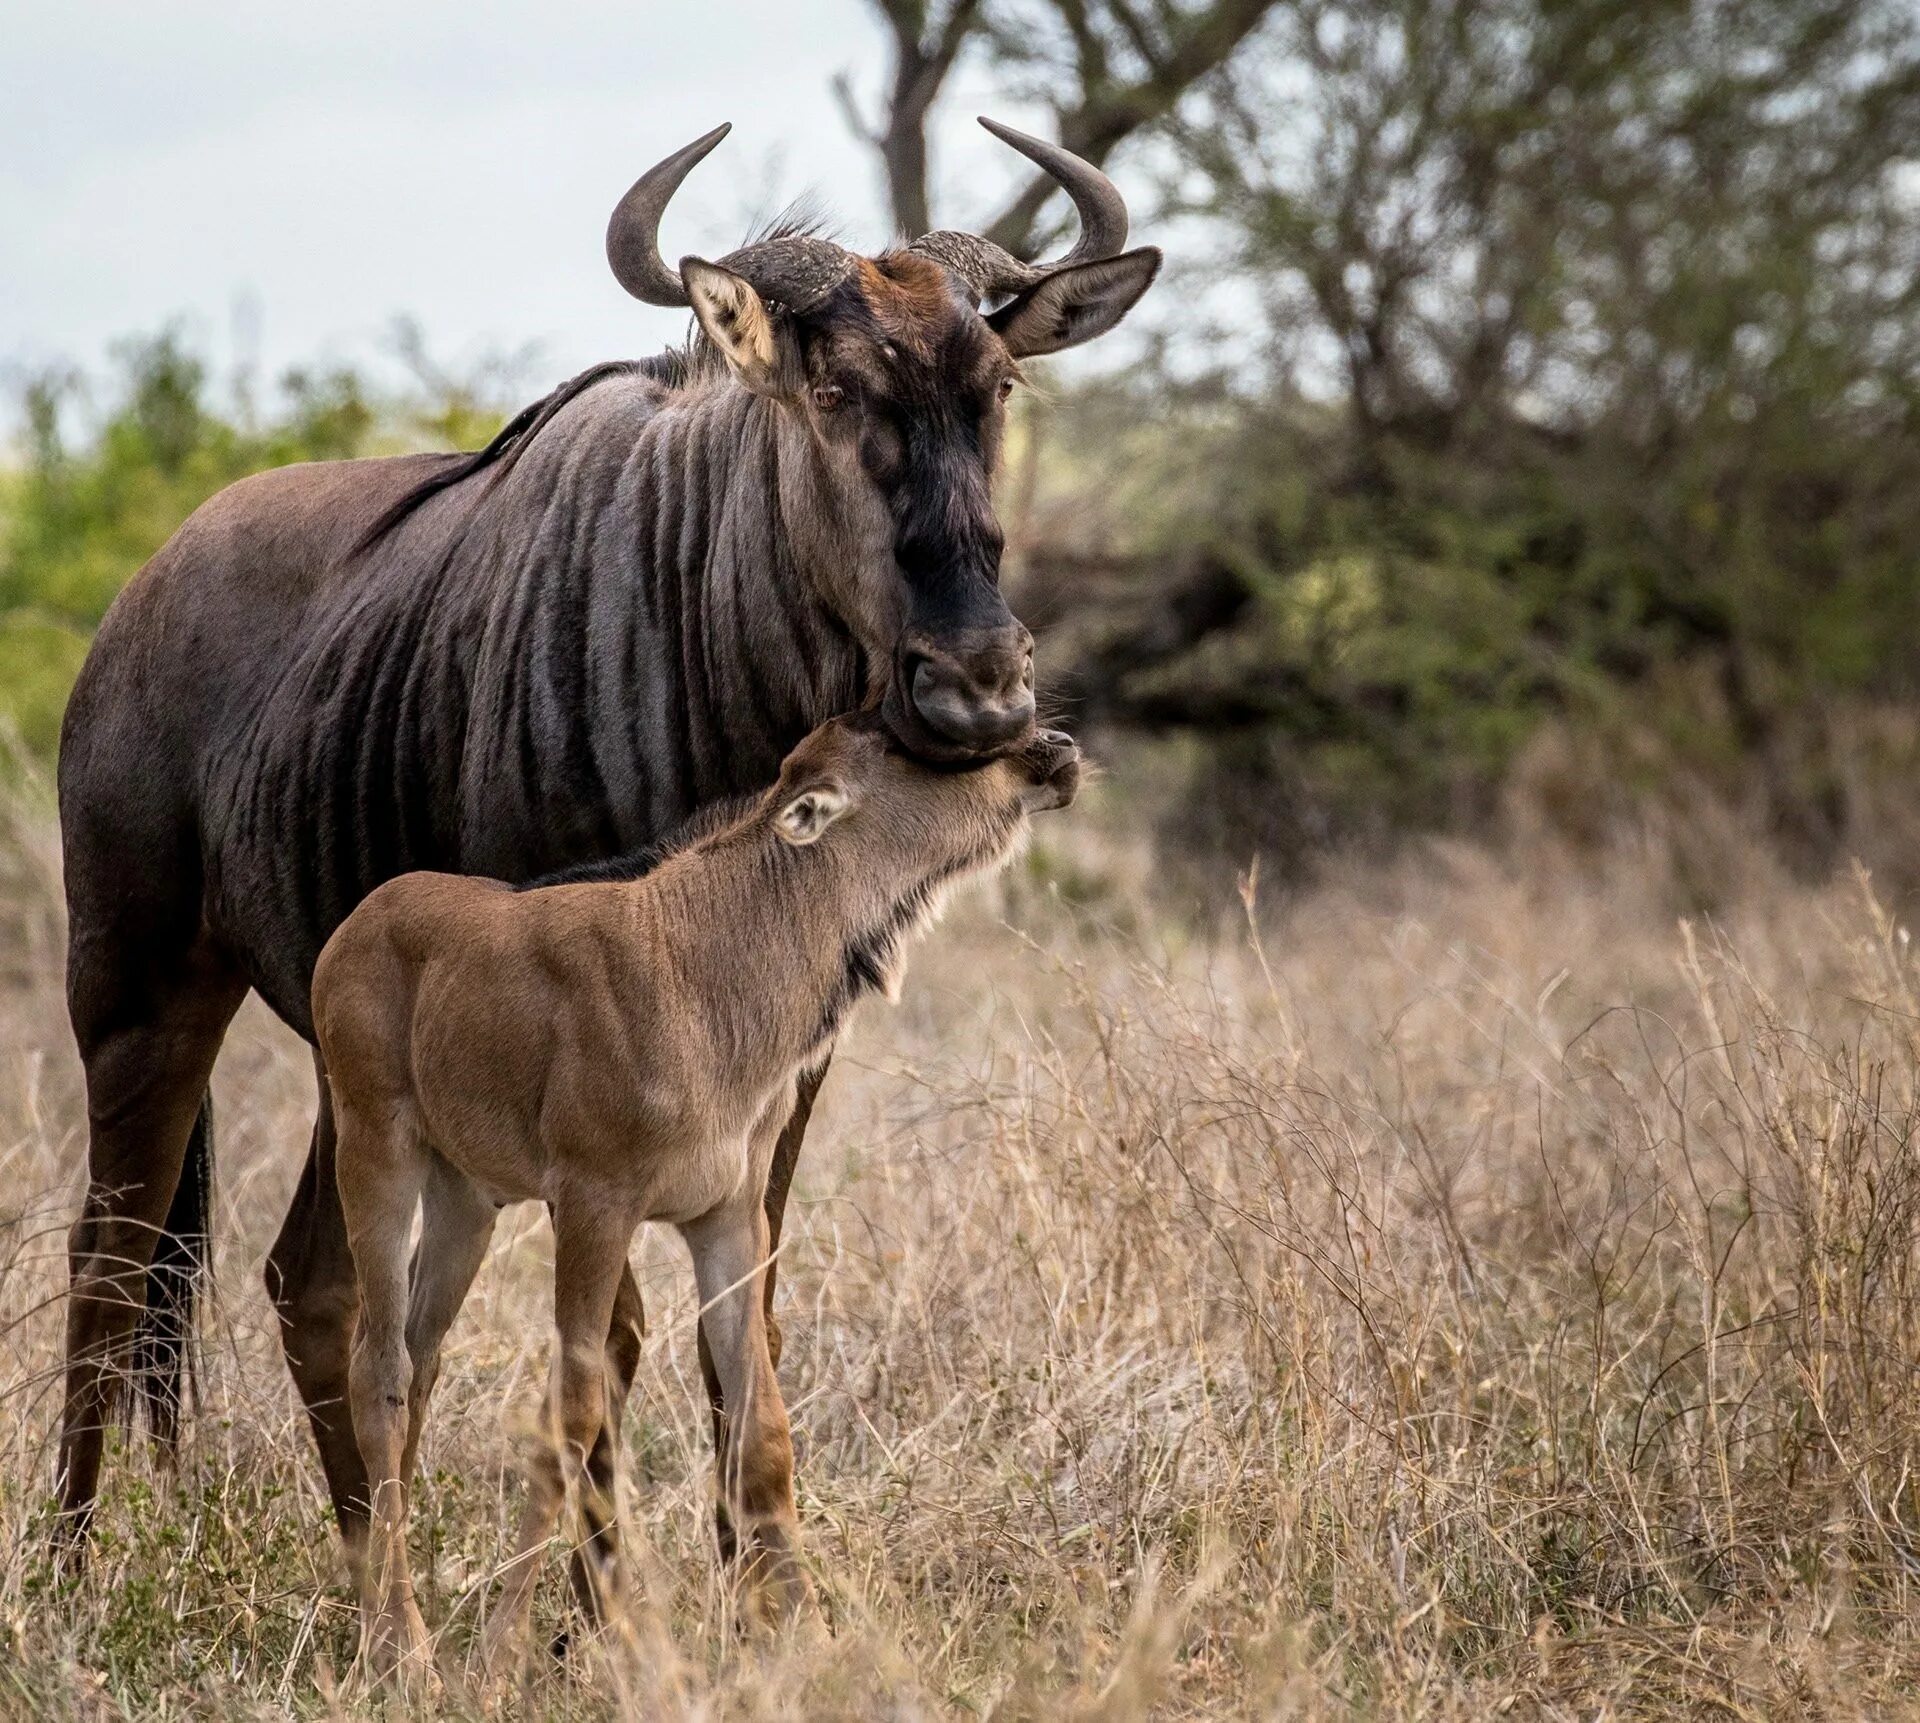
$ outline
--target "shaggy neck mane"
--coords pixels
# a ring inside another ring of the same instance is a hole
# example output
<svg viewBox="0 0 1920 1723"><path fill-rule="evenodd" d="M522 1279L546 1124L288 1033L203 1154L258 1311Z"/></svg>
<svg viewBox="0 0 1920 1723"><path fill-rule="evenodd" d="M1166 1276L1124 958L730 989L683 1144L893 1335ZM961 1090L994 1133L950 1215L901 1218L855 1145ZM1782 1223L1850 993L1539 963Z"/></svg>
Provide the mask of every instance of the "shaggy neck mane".
<svg viewBox="0 0 1920 1723"><path fill-rule="evenodd" d="M431 497L488 470L509 471L542 430L568 404L597 383L612 376L644 376L671 392L726 380L731 376L719 351L696 325L685 343L644 359L602 362L587 369L516 413L483 449L465 453L450 453L434 457L441 465L391 503L355 543L350 554L358 554L383 538ZM824 218L797 202L748 236L745 245L787 237L832 238Z"/></svg>

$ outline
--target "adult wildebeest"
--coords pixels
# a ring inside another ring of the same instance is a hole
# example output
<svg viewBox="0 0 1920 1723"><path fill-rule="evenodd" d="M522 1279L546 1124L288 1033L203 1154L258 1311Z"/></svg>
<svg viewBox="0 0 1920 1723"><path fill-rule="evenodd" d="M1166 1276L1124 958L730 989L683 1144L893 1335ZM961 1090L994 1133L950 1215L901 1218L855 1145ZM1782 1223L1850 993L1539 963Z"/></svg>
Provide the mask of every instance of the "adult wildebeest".
<svg viewBox="0 0 1920 1723"><path fill-rule="evenodd" d="M104 620L66 712L58 774L70 924L68 1003L88 1082L89 1188L73 1232L60 1480L66 1527L81 1537L94 1499L114 1365L129 1342L160 1437L172 1437L196 1284L206 1253L212 1146L207 1081L225 1029L249 986L311 1041L308 987L321 945L358 901L390 876L421 867L519 880L642 845L706 802L764 783L804 733L883 687L885 720L905 745L931 759L979 758L1016 746L1032 727L1030 638L1002 601L989 481L1017 361L1102 334L1142 296L1160 261L1151 247L1125 252L1126 209L1105 176L1060 148L992 126L1068 190L1082 221L1079 241L1057 265L1031 267L977 236L941 231L870 259L805 233L779 233L723 258L666 267L656 242L664 204L724 126L645 173L616 208L606 240L616 277L642 301L693 309L700 333L687 352L593 369L519 415L484 452L298 466L245 479L203 505L127 587ZM334 1179L333 1130L324 1080L308 1162L265 1275L352 1560L365 1545L366 1481L345 1403L354 1285ZM774 1240L817 1078L802 1086L770 1174L766 1208ZM619 1290L628 1343L612 1349L618 1393L635 1364L640 1302L630 1275ZM719 1434L722 1392L702 1347Z"/></svg>
<svg viewBox="0 0 1920 1723"><path fill-rule="evenodd" d="M672 854L575 869L525 891L448 873L408 873L374 890L331 937L315 968L312 1011L336 1119L338 1183L362 1304L350 1372L351 1404L374 1509L361 1595L363 1656L375 1673L427 1664L428 1634L415 1601L406 1544L410 1478L443 1338L481 1262L501 1203L543 1199L554 1218L556 1335L549 1408L554 1442L535 1450L519 1547L487 1631L487 1663L500 1673L526 1619L538 1562L571 1483L580 1487L586 1573L603 1615L624 1595L611 1470L592 1472L607 1414L605 1351L633 1230L647 1219L677 1226L692 1253L710 1349L729 1407L720 1474L754 1604L779 1617L805 1604L787 1415L773 1373L760 1282L768 1250L767 1173L803 1073L819 1065L855 999L874 988L896 996L907 947L953 887L1008 860L1036 811L1067 805L1079 784L1079 752L1065 735L1041 730L1017 753L966 769L922 765L866 713L825 723L792 751L773 787ZM423 1220L412 1273L408 1248L417 1209Z"/></svg>

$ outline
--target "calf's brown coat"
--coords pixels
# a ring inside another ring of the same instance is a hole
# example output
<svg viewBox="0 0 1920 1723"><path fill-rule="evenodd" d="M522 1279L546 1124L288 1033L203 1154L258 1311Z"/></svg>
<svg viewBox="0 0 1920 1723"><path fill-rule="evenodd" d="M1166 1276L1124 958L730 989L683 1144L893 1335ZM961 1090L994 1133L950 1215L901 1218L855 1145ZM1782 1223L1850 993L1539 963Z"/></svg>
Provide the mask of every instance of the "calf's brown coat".
<svg viewBox="0 0 1920 1723"><path fill-rule="evenodd" d="M904 946L953 884L1007 860L1034 810L1065 805L1078 785L1078 752L1065 736L1043 732L1020 754L961 771L916 762L869 716L831 720L792 751L776 784L746 810L637 877L594 877L518 891L497 882L433 873L406 874L373 891L328 942L314 973L314 1019L338 1126L337 1173L361 1301L350 1366L351 1409L375 1509L364 1545L352 1552L362 1596L364 1650L376 1670L426 1657L427 1635L413 1596L405 1545L408 1486L442 1340L482 1260L500 1204L541 1199L552 1211L556 1264L551 1446L536 1457L517 1554L485 1636L489 1663L521 1635L537 1563L571 1485L580 1497L592 1604L603 1616L621 1593L606 1379L630 1380L640 1333L626 1251L641 1221L670 1222L688 1242L726 1410L720 1477L752 1597L761 1610L784 1614L804 1601L787 1418L773 1371L761 1293L769 1242L763 1199L773 1149L803 1075L821 1060L858 995L896 987ZM409 1239L417 1206L423 1227L409 1273Z"/></svg>

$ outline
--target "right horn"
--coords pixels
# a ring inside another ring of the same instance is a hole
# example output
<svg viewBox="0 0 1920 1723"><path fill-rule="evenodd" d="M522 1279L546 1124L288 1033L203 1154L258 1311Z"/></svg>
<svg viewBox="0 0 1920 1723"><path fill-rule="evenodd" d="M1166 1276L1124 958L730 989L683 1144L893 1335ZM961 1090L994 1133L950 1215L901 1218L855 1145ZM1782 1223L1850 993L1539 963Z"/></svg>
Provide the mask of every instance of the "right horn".
<svg viewBox="0 0 1920 1723"><path fill-rule="evenodd" d="M622 198L610 218L606 238L607 258L618 281L631 295L647 304L684 309L691 304L678 271L668 266L659 252L658 230L664 208L694 166L716 147L731 129L730 122L721 125L655 165L642 175Z"/></svg>
<svg viewBox="0 0 1920 1723"><path fill-rule="evenodd" d="M913 241L908 249L945 265L969 284L979 299L1025 291L1059 269L1118 255L1126 241L1129 223L1125 200L1103 172L1067 149L981 116L978 121L987 131L1027 157L1065 190L1075 206L1081 228L1080 238L1063 257L1046 264L1027 264L984 236L952 230L936 230Z"/></svg>

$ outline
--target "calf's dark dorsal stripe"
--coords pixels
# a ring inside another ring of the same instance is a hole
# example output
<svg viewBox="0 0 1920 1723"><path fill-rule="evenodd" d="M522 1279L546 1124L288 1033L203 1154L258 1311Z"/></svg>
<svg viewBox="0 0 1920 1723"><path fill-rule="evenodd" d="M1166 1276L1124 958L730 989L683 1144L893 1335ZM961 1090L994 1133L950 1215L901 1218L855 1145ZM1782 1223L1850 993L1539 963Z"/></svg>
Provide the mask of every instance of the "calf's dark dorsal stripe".
<svg viewBox="0 0 1920 1723"><path fill-rule="evenodd" d="M739 819L760 800L759 792L724 798L703 807L658 841L620 855L578 862L514 885L517 891L544 889L550 886L583 883L616 883L636 880L651 872L671 856Z"/></svg>

